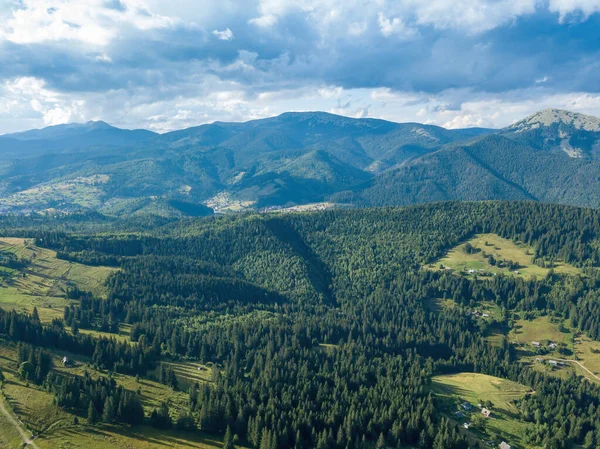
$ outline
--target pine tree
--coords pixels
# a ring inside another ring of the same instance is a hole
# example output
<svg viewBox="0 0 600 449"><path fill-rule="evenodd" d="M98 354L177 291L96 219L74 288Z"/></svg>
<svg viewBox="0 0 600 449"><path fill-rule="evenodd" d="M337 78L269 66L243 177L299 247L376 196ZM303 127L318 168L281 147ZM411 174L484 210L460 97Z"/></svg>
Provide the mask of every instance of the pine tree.
<svg viewBox="0 0 600 449"><path fill-rule="evenodd" d="M90 401L89 403L87 415L88 423L93 424L97 423L99 418L98 413L95 406L94 407L93 401Z"/></svg>
<svg viewBox="0 0 600 449"><path fill-rule="evenodd" d="M115 421L116 415L115 406L113 398L110 396L108 396L105 401L104 406L102 417L103 422L107 423L111 423Z"/></svg>
<svg viewBox="0 0 600 449"><path fill-rule="evenodd" d="M387 445L383 431L379 436L376 445L376 449L384 449L388 446Z"/></svg>
<svg viewBox="0 0 600 449"><path fill-rule="evenodd" d="M170 369L167 371L166 380L166 384L171 387L174 391L178 391L178 381L176 376L172 368L168 368Z"/></svg>
<svg viewBox="0 0 600 449"><path fill-rule="evenodd" d="M165 364L161 364L160 375L159 379L160 383L167 385L167 371L164 365Z"/></svg>
<svg viewBox="0 0 600 449"><path fill-rule="evenodd" d="M223 449L234 449L233 439L233 435L230 427L228 426L226 430L223 445Z"/></svg>
<svg viewBox="0 0 600 449"><path fill-rule="evenodd" d="M300 432L299 429L296 433L295 440L294 449L303 449L303 446L302 437Z"/></svg>

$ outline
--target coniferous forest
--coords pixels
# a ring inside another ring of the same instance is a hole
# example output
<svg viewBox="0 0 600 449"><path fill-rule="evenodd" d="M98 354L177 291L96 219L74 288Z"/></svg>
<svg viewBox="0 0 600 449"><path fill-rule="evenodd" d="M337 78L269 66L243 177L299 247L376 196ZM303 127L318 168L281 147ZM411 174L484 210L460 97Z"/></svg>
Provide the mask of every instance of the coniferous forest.
<svg viewBox="0 0 600 449"><path fill-rule="evenodd" d="M576 375L557 376L536 369L519 359L506 334L490 342L490 324L474 318L468 311L483 303L493 303L502 314L493 324L496 328L510 327L516 312L564 320L588 338L600 341L600 211L528 202L450 202L396 209L334 210L314 213L223 216L175 221L110 221L80 214L55 219L0 217L1 235L30 239L37 246L55 251L59 259L89 265L118 267L107 279L105 299L72 285L63 316L44 323L36 314L0 309L0 336L18 347L20 376L52 393L58 406L80 412L91 426L114 422L225 436L225 445L239 444L258 449L460 448L480 446L443 407L432 387L433 376L465 372L486 374L519 383L531 391L515 402L519 421L530 424L531 431L514 443L517 447L593 448L600 444L600 385ZM544 277L494 276L468 276L448 270L431 269L448 251L477 234L493 234L535 249L532 259L536 265L552 267L557 260L570 265L578 274L565 274L551 268ZM166 402L145 413L138 392L118 386L111 373L145 378L159 371L159 380L174 391L182 389L176 375L162 364L166 361L191 361L212 367L211 382L199 382L187 388L186 410L175 415ZM66 376L53 369L50 354L61 351L85 357L93 368L105 371L104 376ZM440 298L455 305L440 311L427 306ZM127 340L114 338L123 324L131 328ZM29 262L7 257L16 270Z"/></svg>

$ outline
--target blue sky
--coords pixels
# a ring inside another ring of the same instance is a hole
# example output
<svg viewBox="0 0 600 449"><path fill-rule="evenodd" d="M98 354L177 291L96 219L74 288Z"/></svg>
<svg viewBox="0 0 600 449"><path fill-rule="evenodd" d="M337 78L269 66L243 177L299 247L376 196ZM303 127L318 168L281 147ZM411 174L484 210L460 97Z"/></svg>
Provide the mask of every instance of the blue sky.
<svg viewBox="0 0 600 449"><path fill-rule="evenodd" d="M472 126L501 127L545 107L558 107L600 116L600 0L238 0L0 0L0 133L68 122L104 120L117 126L149 128L160 132L219 120L236 121L266 117L288 111L321 110L356 117L375 117L398 121L417 121L455 128Z"/></svg>

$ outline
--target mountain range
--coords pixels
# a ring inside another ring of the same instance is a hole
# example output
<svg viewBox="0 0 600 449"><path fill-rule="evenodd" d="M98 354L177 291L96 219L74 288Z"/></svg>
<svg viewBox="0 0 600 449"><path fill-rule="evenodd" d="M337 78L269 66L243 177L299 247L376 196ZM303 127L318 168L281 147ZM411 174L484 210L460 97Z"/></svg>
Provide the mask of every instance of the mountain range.
<svg viewBox="0 0 600 449"><path fill-rule="evenodd" d="M90 209L109 215L205 215L217 212L290 206L324 202L362 206L411 204L447 200L522 199L600 207L600 118L548 108L500 130L476 128L455 130L415 123L397 123L373 119L354 119L321 112L286 113L276 117L240 123L218 122L163 134L142 130L121 130L102 122L62 125L0 136L0 212L63 211Z"/></svg>

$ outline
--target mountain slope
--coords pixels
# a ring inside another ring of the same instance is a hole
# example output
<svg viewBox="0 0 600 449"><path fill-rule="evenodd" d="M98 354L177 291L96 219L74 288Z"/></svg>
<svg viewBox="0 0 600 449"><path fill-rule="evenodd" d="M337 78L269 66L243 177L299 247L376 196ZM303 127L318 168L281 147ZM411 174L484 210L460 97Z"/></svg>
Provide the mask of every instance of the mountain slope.
<svg viewBox="0 0 600 449"><path fill-rule="evenodd" d="M405 166L380 176L353 194L339 195L341 199L351 200L363 205L403 205L444 200L490 200L497 199L514 200L518 199L571 204L581 206L600 207L600 161L572 158L563 153L539 150L498 135L491 135L466 145L453 145L418 159Z"/></svg>
<svg viewBox="0 0 600 449"><path fill-rule="evenodd" d="M563 152L574 158L600 159L600 118L557 109L545 109L500 131L501 134L516 141L533 147L533 148L556 152Z"/></svg>
<svg viewBox="0 0 600 449"><path fill-rule="evenodd" d="M116 128L104 122L92 122L82 124L71 124L52 126L44 128L0 136L0 157L11 157L36 156L42 154L58 152L67 152L75 150L83 150L94 147L98 148L117 147L129 145L137 145L144 143L157 136L157 134L146 130L128 130Z"/></svg>
<svg viewBox="0 0 600 449"><path fill-rule="evenodd" d="M402 205L434 201L496 199L546 201L600 207L600 118L548 108L497 132L485 129L447 130L436 126L343 117L321 112L288 113L275 117L241 123L215 123L159 135L144 130L122 130L101 122L57 126L0 137L0 212L94 209L108 214L123 215L156 214L160 215L207 214L206 206L222 211L270 207L283 207L327 201L360 205Z"/></svg>
<svg viewBox="0 0 600 449"><path fill-rule="evenodd" d="M0 210L9 211L92 208L120 214L170 210L169 201L181 201L194 204L218 204L220 209L272 206L288 206L325 200L328 195L364 184L376 174L436 150L449 143L470 138L490 130L450 130L416 123L400 124L374 119L355 119L319 112L281 114L277 117L241 123L215 123L159 135L139 130L121 130L101 122L55 126L0 137Z"/></svg>

